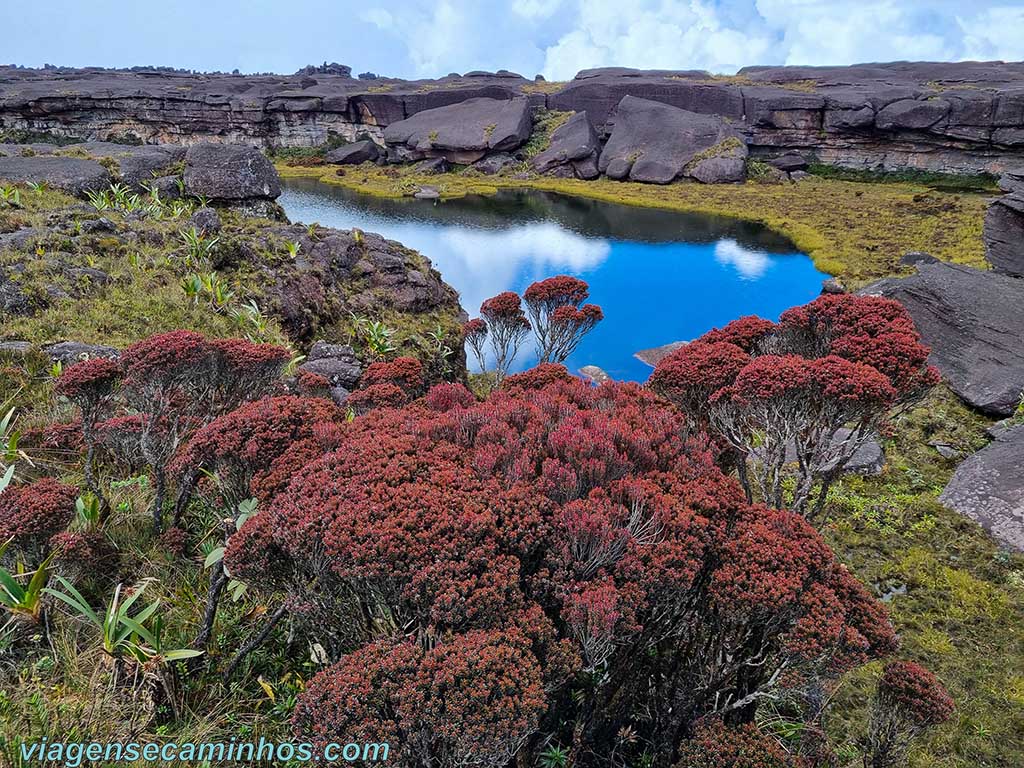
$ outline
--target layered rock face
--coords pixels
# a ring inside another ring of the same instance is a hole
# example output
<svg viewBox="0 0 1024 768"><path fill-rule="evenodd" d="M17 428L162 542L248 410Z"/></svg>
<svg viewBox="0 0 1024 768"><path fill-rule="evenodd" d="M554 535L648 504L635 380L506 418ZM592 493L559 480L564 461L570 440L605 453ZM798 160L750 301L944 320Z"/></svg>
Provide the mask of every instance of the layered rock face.
<svg viewBox="0 0 1024 768"><path fill-rule="evenodd" d="M349 140L370 137L382 145L385 130L422 112L479 99L526 102L531 109L586 112L591 125L603 139L613 131L612 113L626 95L692 112L722 117L744 136L754 155L776 156L792 149L822 162L857 168L999 173L1018 164L1024 150L1024 63L902 63L831 67L750 67L731 77L716 77L700 71L641 71L616 68L583 71L566 85L540 84L508 72L453 75L437 80L409 81L381 78L363 82L336 72L284 76L198 75L169 72L0 68L0 129L24 139L36 134L82 139L136 139L148 143L194 143L205 140L240 141L262 146L318 146L337 135ZM428 147L429 131L412 145L425 155L448 152L440 137Z"/></svg>
<svg viewBox="0 0 1024 768"><path fill-rule="evenodd" d="M992 415L1008 416L1017 409L1024 386L1024 349L1020 342L1024 337L1024 280L939 261L924 261L917 264L917 273L908 277L885 279L863 289L862 293L886 296L898 300L907 308L924 340L931 348L931 362L936 365L952 390L970 405Z"/></svg>

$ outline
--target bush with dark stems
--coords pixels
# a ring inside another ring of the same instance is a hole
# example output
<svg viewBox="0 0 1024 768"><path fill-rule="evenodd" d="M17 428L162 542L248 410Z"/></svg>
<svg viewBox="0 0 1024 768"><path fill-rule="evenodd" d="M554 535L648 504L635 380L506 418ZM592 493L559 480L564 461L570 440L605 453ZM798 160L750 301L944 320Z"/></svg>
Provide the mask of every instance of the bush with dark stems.
<svg viewBox="0 0 1024 768"><path fill-rule="evenodd" d="M391 740L391 761L403 766L505 764L519 753L528 761L551 743L563 744L577 766L604 765L611 759L669 766L701 717L718 716L731 726L751 722L761 700L777 695L792 673L831 677L895 649L895 638L883 607L842 567L816 531L800 515L748 504L736 483L722 474L684 416L648 390L629 384L588 385L551 365L512 377L484 403L449 390L400 407L381 408L330 430L317 450L297 443L278 457L270 471L280 479L261 489L261 508L228 543L225 560L233 576L263 590L279 590L298 626L338 661L311 680L294 713L296 733L316 741Z"/></svg>
<svg viewBox="0 0 1024 768"><path fill-rule="evenodd" d="M532 283L524 293L524 303L536 338L538 362L543 363L562 363L575 349L584 336L604 317L601 309L597 305L583 303L589 296L589 287L586 282L570 276L560 275Z"/></svg>
<svg viewBox="0 0 1024 768"><path fill-rule="evenodd" d="M480 309L481 317L486 325L486 331L495 360L495 373L498 383L503 379L530 331L531 327L523 311L520 296L510 290L499 294L483 302Z"/></svg>
<svg viewBox="0 0 1024 768"><path fill-rule="evenodd" d="M487 339L488 329L486 322L480 318L475 318L466 322L462 328L462 332L464 340L469 346L473 353L481 372L486 371L486 357L484 349L484 345Z"/></svg>
<svg viewBox="0 0 1024 768"><path fill-rule="evenodd" d="M770 504L813 516L821 512L829 487L859 448L881 432L895 411L916 401L939 379L936 370L927 364L928 352L906 311L898 302L875 297L829 295L783 313L778 325L755 317L742 318L682 346L659 363L648 384L684 411L697 424L727 445L749 500L757 495ZM790 498L783 498L789 464L795 465L795 485Z"/></svg>
<svg viewBox="0 0 1024 768"><path fill-rule="evenodd" d="M903 764L910 745L923 731L947 721L954 711L954 702L942 685L930 671L913 662L895 661L886 665L877 687L872 709L868 739L864 756L864 768L891 768Z"/></svg>

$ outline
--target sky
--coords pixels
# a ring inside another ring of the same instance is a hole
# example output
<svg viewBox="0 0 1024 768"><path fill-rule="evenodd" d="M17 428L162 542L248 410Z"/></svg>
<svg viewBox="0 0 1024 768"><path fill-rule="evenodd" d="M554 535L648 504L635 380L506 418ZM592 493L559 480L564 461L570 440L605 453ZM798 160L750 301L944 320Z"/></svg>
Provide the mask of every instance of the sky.
<svg viewBox="0 0 1024 768"><path fill-rule="evenodd" d="M448 73L505 68L532 78L538 72L550 80L569 80L580 69L610 65L668 69L701 69L728 74L751 64L833 64L901 60L1024 60L1024 0L503 0L173 0L160 4L104 0L50 0L46 3L0 0L0 64L102 66L163 65L196 70L292 73L306 64L337 61L361 72L408 78L440 77Z"/></svg>

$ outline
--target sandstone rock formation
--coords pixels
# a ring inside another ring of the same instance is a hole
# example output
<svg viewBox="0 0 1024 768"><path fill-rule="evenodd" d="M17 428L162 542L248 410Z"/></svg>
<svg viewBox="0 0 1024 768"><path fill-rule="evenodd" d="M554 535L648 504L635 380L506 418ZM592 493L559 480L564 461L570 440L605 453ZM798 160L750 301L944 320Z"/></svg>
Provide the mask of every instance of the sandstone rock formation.
<svg viewBox="0 0 1024 768"><path fill-rule="evenodd" d="M258 150L248 145L204 143L190 147L185 156L184 183L187 193L217 201L232 202L255 199L274 200L281 194L280 180L272 163Z"/></svg>
<svg viewBox="0 0 1024 768"><path fill-rule="evenodd" d="M612 118L614 127L598 161L598 168L610 178L666 184L685 174L690 176L705 159L738 156L740 165L747 152L740 135L719 117L699 114L653 101L627 96L618 104Z"/></svg>
<svg viewBox="0 0 1024 768"><path fill-rule="evenodd" d="M107 169L94 160L68 157L42 156L14 156L0 158L0 182L17 183L41 183L73 195L83 195L87 192L105 188L111 183L111 176Z"/></svg>
<svg viewBox="0 0 1024 768"><path fill-rule="evenodd" d="M774 157L796 150L809 159L851 167L997 173L1019 165L1024 143L1024 63L980 62L942 63L898 62L837 67L748 67L729 78L698 71L644 71L615 68L582 71L570 83L539 88L535 82L507 72L452 75L436 80L352 79L343 67L291 76L247 76L137 70L59 69L38 70L0 67L0 132L37 142L45 137L187 143L206 139L269 146L318 146L336 135L352 141L367 133L382 144L384 128L424 111L480 98L504 101L523 98L534 108L583 112L601 136L609 134L608 117L626 95L732 120L756 156Z"/></svg>
<svg viewBox="0 0 1024 768"><path fill-rule="evenodd" d="M1004 416L1011 414L1017 407L1024 387L1024 317L1024 280L943 262L918 263L918 272L908 277L884 279L864 289L860 293L886 296L899 300L908 309L924 340L931 348L931 359L953 391L969 404L989 414Z"/></svg>
<svg viewBox="0 0 1024 768"><path fill-rule="evenodd" d="M515 98L504 100L488 98L473 98L450 105L421 111L410 117L390 124L384 131L383 139L388 145L401 147L408 151L405 159L416 160L426 157L443 157L452 162L467 164L477 161L489 153L516 149L528 139L532 128L531 112L527 98Z"/></svg>
<svg viewBox="0 0 1024 768"><path fill-rule="evenodd" d="M1015 191L991 202L986 212L983 233L987 259L996 271L1024 278L1024 191Z"/></svg>
<svg viewBox="0 0 1024 768"><path fill-rule="evenodd" d="M535 170L540 173L547 173L565 168L566 174L586 179L594 178L598 175L597 158L600 151L600 141L585 111L575 113L552 133L548 148L533 157L532 164Z"/></svg>
<svg viewBox="0 0 1024 768"><path fill-rule="evenodd" d="M960 464L939 499L952 509L976 521L999 541L1020 551L1024 551L1024 474L1021 470L1022 457L1024 457L1024 423L997 431L992 443Z"/></svg>
<svg viewBox="0 0 1024 768"><path fill-rule="evenodd" d="M342 146L327 153L324 158L326 162L334 164L358 164L377 160L381 153L380 149L374 141L365 139Z"/></svg>

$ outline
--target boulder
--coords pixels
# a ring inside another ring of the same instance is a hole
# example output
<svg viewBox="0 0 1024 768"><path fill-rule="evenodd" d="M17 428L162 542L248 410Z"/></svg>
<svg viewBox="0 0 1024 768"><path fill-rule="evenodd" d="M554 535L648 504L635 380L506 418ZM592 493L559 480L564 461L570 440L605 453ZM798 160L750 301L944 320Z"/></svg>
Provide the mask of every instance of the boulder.
<svg viewBox="0 0 1024 768"><path fill-rule="evenodd" d="M69 151L84 152L94 159L108 159L117 164L118 172L121 181L138 190L144 182L148 187L156 177L184 158L186 151L185 147L171 144L163 145L128 145L97 141L73 145Z"/></svg>
<svg viewBox="0 0 1024 768"><path fill-rule="evenodd" d="M789 173L796 171L802 171L808 169L808 161L800 154L793 151L772 159L767 162L774 167L784 172Z"/></svg>
<svg viewBox="0 0 1024 768"><path fill-rule="evenodd" d="M185 158L184 183L188 194L226 202L255 199L276 199L281 193L280 181L276 170L271 162L257 149L249 145L202 143L188 148Z"/></svg>
<svg viewBox="0 0 1024 768"><path fill-rule="evenodd" d="M634 357L654 368L666 357L689 342L683 341L677 341L668 344L653 348L642 350L634 353Z"/></svg>
<svg viewBox="0 0 1024 768"><path fill-rule="evenodd" d="M19 183L44 183L48 186L76 196L82 196L87 192L106 188L111 182L111 176L107 169L94 160L78 158L51 156L0 157L0 181Z"/></svg>
<svg viewBox="0 0 1024 768"><path fill-rule="evenodd" d="M588 173L591 166L597 176L596 161L600 148L598 137L585 112L576 112L552 133L548 148L533 157L532 164L537 173L548 173L567 165L571 166L575 175L585 178L593 178L584 174Z"/></svg>
<svg viewBox="0 0 1024 768"><path fill-rule="evenodd" d="M580 375L594 384L599 385L612 381L611 377L601 367L594 365L584 365L579 370Z"/></svg>
<svg viewBox="0 0 1024 768"><path fill-rule="evenodd" d="M746 177L746 155L745 146L740 144L722 147L718 155L707 157L703 157L690 165L686 171L688 176L702 183L708 184L723 183L736 183L744 181Z"/></svg>
<svg viewBox="0 0 1024 768"><path fill-rule="evenodd" d="M994 200L987 209L984 223L983 236L986 252L986 258L996 271L1020 277L1024 275L1024 192L1015 192Z"/></svg>
<svg viewBox="0 0 1024 768"><path fill-rule="evenodd" d="M42 347L42 352L52 360L66 366L84 360L102 357L111 358L118 358L120 353L116 348L104 345L92 344L70 341L64 341Z"/></svg>
<svg viewBox="0 0 1024 768"><path fill-rule="evenodd" d="M626 96L619 103L613 116L614 127L598 162L599 170L614 179L666 184L682 176L687 170L700 165L701 161L721 156L729 158L746 157L746 146L739 133L718 116L698 114L657 102Z"/></svg>
<svg viewBox="0 0 1024 768"><path fill-rule="evenodd" d="M998 431L990 444L960 464L938 500L950 508L977 522L999 542L1020 551L1024 551L1024 474L1021 470L1021 462L1024 455L1024 424L1018 424Z"/></svg>
<svg viewBox="0 0 1024 768"><path fill-rule="evenodd" d="M33 302L25 293L18 284L7 276L6 270L0 269L0 320L9 316L20 316L33 314Z"/></svg>
<svg viewBox="0 0 1024 768"><path fill-rule="evenodd" d="M449 171L451 167L447 160L442 157L424 159L415 165L414 170L419 173L429 175L445 173Z"/></svg>
<svg viewBox="0 0 1024 768"><path fill-rule="evenodd" d="M886 296L900 301L907 309L931 352L930 361L936 366L953 391L966 402L988 414L1006 416L1015 410L1024 387L1024 311L1024 280L944 262L918 264L917 273L908 277L884 279L861 290L861 294Z"/></svg>
<svg viewBox="0 0 1024 768"><path fill-rule="evenodd" d="M510 151L519 147L528 139L533 127L528 98L497 99L480 97L421 111L406 119L388 125L384 132L384 140L389 145L400 145L411 151L410 159L421 159L425 157L445 157L448 161L463 164L475 162L491 152Z"/></svg>
<svg viewBox="0 0 1024 768"><path fill-rule="evenodd" d="M1024 193L1024 167L1019 167L1006 170L1000 177L998 181L998 185L1004 192L1015 193Z"/></svg>
<svg viewBox="0 0 1024 768"><path fill-rule="evenodd" d="M362 374L362 367L352 347L340 344L333 344L318 340L311 348L306 360L299 367L299 371L306 371L323 376L335 387L341 387L348 390L354 389L358 384Z"/></svg>
<svg viewBox="0 0 1024 768"><path fill-rule="evenodd" d="M199 233L205 236L210 236L215 235L220 232L221 226L221 222L219 214L213 209L209 207L203 207L196 210L189 219L188 223L189 227L193 228Z"/></svg>
<svg viewBox="0 0 1024 768"><path fill-rule="evenodd" d="M516 162L514 158L507 153L501 152L489 155L473 164L473 168L487 175L496 175L509 166Z"/></svg>
<svg viewBox="0 0 1024 768"><path fill-rule="evenodd" d="M326 162L334 164L358 164L376 161L381 154L380 147L373 141L368 139L351 143L332 150L325 155Z"/></svg>

